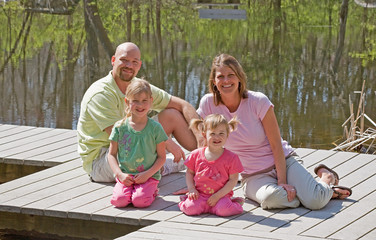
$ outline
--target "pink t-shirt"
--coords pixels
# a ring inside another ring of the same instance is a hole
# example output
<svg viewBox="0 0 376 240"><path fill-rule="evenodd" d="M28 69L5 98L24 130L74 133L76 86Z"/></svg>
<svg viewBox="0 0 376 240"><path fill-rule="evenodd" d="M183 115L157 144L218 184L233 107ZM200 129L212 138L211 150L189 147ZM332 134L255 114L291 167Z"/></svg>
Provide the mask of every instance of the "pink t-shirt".
<svg viewBox="0 0 376 240"><path fill-rule="evenodd" d="M231 113L225 105L221 104L215 106L212 94L207 94L201 99L199 108L197 111L202 118L214 113L223 115L228 120L229 120L236 115L240 123L236 131L232 132L226 142L225 147L238 155L244 168L244 174L251 174L272 168L274 164L274 159L271 147L266 135L261 121L262 121L270 107L275 107L264 94L259 92L248 91L248 98L242 99L238 108L235 112ZM281 139L283 149L285 156L289 155L293 150L291 146L285 141Z"/></svg>
<svg viewBox="0 0 376 240"><path fill-rule="evenodd" d="M205 151L206 147L193 150L187 159L186 158L185 164L188 168L195 172L194 178L196 189L201 193L211 195L221 189L228 181L231 174L240 173L243 171L243 167L237 155L229 150L225 149L223 153L219 158L214 161L208 161L205 156ZM227 196L232 196L234 192L231 191Z"/></svg>

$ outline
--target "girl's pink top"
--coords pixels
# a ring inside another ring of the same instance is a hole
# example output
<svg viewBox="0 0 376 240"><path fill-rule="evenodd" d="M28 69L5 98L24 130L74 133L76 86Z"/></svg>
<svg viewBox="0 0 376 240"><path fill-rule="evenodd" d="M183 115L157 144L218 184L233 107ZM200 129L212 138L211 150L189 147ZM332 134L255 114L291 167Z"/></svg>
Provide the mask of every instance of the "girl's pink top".
<svg viewBox="0 0 376 240"><path fill-rule="evenodd" d="M195 172L194 180L196 189L202 194L212 195L222 188L228 182L230 175L243 172L243 168L238 156L234 153L226 149L219 158L213 161L208 161L205 156L205 151L206 147L194 150L189 156L185 162L185 166ZM233 194L233 190L227 194L230 198Z"/></svg>
<svg viewBox="0 0 376 240"><path fill-rule="evenodd" d="M238 108L235 112L231 113L225 105L221 104L215 106L212 94L207 94L201 99L199 107L197 111L200 116L204 118L208 115L215 113L224 115L228 121L236 115L240 123L237 128L237 130L231 133L225 145L226 148L238 155L244 168L243 174L253 174L268 169L273 168L274 164L274 160L273 153L262 124L262 121L270 107L275 107L264 94L259 92L248 91L248 98L242 99ZM293 152L293 148L285 141L281 138L284 154L286 156Z"/></svg>

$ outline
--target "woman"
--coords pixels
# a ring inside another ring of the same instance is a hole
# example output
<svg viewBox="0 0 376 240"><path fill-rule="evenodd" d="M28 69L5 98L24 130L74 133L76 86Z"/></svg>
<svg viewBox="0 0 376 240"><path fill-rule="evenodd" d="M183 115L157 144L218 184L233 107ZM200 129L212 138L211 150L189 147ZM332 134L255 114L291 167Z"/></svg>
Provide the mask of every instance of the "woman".
<svg viewBox="0 0 376 240"><path fill-rule="evenodd" d="M338 185L339 176L333 170L322 164L316 167L315 172L321 179L317 182L299 162L300 158L295 154L291 146L285 141L281 139L278 123L274 111L274 106L263 93L246 90L246 76L239 62L232 56L225 54L220 54L214 58L209 79L209 89L211 93L207 94L201 99L198 114L203 118L212 113L223 114L228 121L236 115L240 123L237 131L231 133L225 147L239 156L244 168L242 175L242 183L245 196L259 203L263 209L297 207L301 204L310 209L319 209L324 207L331 198L343 199L351 195L351 189Z"/></svg>

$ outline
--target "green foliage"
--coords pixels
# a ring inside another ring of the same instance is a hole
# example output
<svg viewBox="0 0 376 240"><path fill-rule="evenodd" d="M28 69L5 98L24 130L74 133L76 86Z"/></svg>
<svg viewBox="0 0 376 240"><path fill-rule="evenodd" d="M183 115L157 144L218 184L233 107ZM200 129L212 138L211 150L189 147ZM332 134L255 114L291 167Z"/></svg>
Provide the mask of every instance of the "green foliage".
<svg viewBox="0 0 376 240"><path fill-rule="evenodd" d="M67 51L68 45L67 36L72 36L74 48L82 44L84 33L84 20L82 17L82 6L77 7L72 15L57 15L33 12L29 12L22 7L17 1L4 5L0 14L0 22L5 23L0 25L0 32L5 35L4 38L7 41L0 41L1 46L6 56L12 53L12 60L16 65L19 61L20 57L23 57L24 53L26 58L30 58L38 54L45 45L53 43L54 49L53 55L62 66L65 65L67 58ZM69 29L67 24L68 18L72 18L72 23ZM23 27L23 22L28 14L30 14L29 19ZM27 28L30 24L30 30L27 34ZM19 35L21 31L23 34Z"/></svg>

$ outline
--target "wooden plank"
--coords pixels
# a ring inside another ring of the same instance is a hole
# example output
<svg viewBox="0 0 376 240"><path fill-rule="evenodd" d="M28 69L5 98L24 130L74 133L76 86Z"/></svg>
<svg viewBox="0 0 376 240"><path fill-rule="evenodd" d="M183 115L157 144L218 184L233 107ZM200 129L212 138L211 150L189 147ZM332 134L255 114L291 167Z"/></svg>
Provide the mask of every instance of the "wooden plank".
<svg viewBox="0 0 376 240"><path fill-rule="evenodd" d="M237 217L228 222L225 223L219 226L224 227L238 229L243 229L247 228L264 220L265 219L270 217L282 211L282 209L279 209L265 210L260 207L259 207L255 209Z"/></svg>
<svg viewBox="0 0 376 240"><path fill-rule="evenodd" d="M176 234L168 235L165 233L148 232L140 231L136 231L119 238L115 238L118 240L135 239L143 239L141 240L154 239L173 240L179 239L180 240L196 240L199 239L195 236L185 236L181 235L177 236Z"/></svg>
<svg viewBox="0 0 376 240"><path fill-rule="evenodd" d="M16 127L5 130L0 132L0 140L8 139L13 137L14 136L31 130L36 129L36 127L24 126L18 126L20 127Z"/></svg>
<svg viewBox="0 0 376 240"><path fill-rule="evenodd" d="M376 209L373 209L372 211L359 219L357 219L348 226L331 235L330 234L330 238L341 239L358 239L364 236L366 236L371 232L376 229L375 221L376 217ZM372 238L370 235L368 239L375 239L376 235ZM375 203L371 203L371 205L373 204Z"/></svg>
<svg viewBox="0 0 376 240"><path fill-rule="evenodd" d="M54 130L52 131L48 131L29 138L26 138L19 141L18 140L16 145L15 143L4 144L0 146L1 157L5 157L25 152L42 147L48 145L52 143L58 142L66 139L73 138L70 133L63 130Z"/></svg>
<svg viewBox="0 0 376 240"><path fill-rule="evenodd" d="M81 194L73 197L68 200L49 207L44 210L44 214L47 216L61 217L66 218L68 217L68 212L74 209L85 205L91 202L96 200L101 199L106 196L108 197L107 201L109 201L111 196L112 191L112 187L107 186L102 184L94 183L89 184L91 191L84 189L84 191L88 191L85 194Z"/></svg>
<svg viewBox="0 0 376 240"><path fill-rule="evenodd" d="M281 233L299 234L319 224L332 217L343 209L358 201L369 194L370 189L374 189L374 184L376 180L376 176L371 177L373 178L369 178L355 187L353 189L353 195L347 200L332 200L328 203L326 207L320 210L312 211L301 217L293 221L291 221L289 225L286 225L274 230L274 232Z"/></svg>
<svg viewBox="0 0 376 240"><path fill-rule="evenodd" d="M1 203L4 205L8 204L8 206L20 207L25 205L56 194L69 189L74 186L71 180L76 181L77 177L82 176L79 180L81 182L88 177L84 173L82 169L78 168L71 171L62 173L52 177L46 178L40 181L25 185L22 185L12 190L2 194L0 198ZM59 187L61 190L59 191Z"/></svg>
<svg viewBox="0 0 376 240"><path fill-rule="evenodd" d="M146 226L154 223L157 221L153 221L146 219L143 220L144 217L148 215L176 204L176 202L168 202L163 199L164 198L158 197L157 197L150 207L144 208L127 207L127 211L120 214L116 216L116 223L129 224L137 221L137 225Z"/></svg>
<svg viewBox="0 0 376 240"><path fill-rule="evenodd" d="M103 190L103 196L102 194L98 195L98 199L93 200L95 201L88 202L83 205L76 208L72 209L68 212L68 218L82 219L85 220L93 220L91 217L92 213L96 212L109 207L111 206L110 200L112 193L112 191L113 187L106 186ZM110 188L110 195L106 194L106 188Z"/></svg>
<svg viewBox="0 0 376 240"><path fill-rule="evenodd" d="M63 155L56 157L48 159L47 158L44 162L44 166L46 166L50 167L54 166L70 161L74 160L78 160L81 161L81 159L77 151L74 152L68 153L67 153Z"/></svg>
<svg viewBox="0 0 376 240"><path fill-rule="evenodd" d="M157 221L166 221L179 215L183 214L180 210L178 206L178 202L180 201L175 199L179 197L180 196L170 195L172 196L167 196L163 197L164 202L165 201L174 202L174 204L172 204L168 207L164 209L162 210L164 211L157 211L148 215L144 217L143 216L143 220Z"/></svg>
<svg viewBox="0 0 376 240"><path fill-rule="evenodd" d="M346 209L346 211L342 211L331 218L323 222L304 232L302 235L307 236L326 238L330 237L332 235L346 226L350 225L354 221L365 215L371 211L375 209L375 204L376 192L375 192L365 197L358 202L353 204ZM356 230L361 231L360 236L370 231L375 225L374 221L372 228L365 228L362 226Z"/></svg>
<svg viewBox="0 0 376 240"><path fill-rule="evenodd" d="M318 150L308 155L303 158L304 163L303 165L307 168L317 165L318 163L331 156L337 153L335 151L325 150Z"/></svg>
<svg viewBox="0 0 376 240"><path fill-rule="evenodd" d="M92 184L88 182L84 182L80 181L80 178L75 178L70 184L70 188L65 191L42 199L38 199L38 200L31 203L23 206L20 213L26 214L39 215L43 215L47 214L47 208L69 200L78 196L85 194L94 190L98 188L98 184Z"/></svg>
<svg viewBox="0 0 376 240"><path fill-rule="evenodd" d="M317 151L316 149L302 148L298 148L294 150L301 158L303 158L316 151Z"/></svg>
<svg viewBox="0 0 376 240"><path fill-rule="evenodd" d="M39 127L37 128L33 128L27 131L22 131L16 134L15 134L8 136L4 136L1 131L0 134L0 145L5 144L12 142L16 143L17 141L30 137L43 133L48 131L52 131L54 129L50 128L43 128ZM21 129L23 128L21 127L20 127Z"/></svg>
<svg viewBox="0 0 376 240"><path fill-rule="evenodd" d="M327 158L322 161L320 161L320 164L324 164L330 168L336 169L335 168L338 166L346 162L359 155L358 153L351 153L341 152L337 152L334 154ZM317 164L312 166L307 168L307 169L311 174L315 176L314 169L317 165ZM341 175L340 178L342 177Z"/></svg>
<svg viewBox="0 0 376 240"><path fill-rule="evenodd" d="M376 159L376 155L360 154L354 158L350 161L348 161L342 164L335 168L335 170L340 176L340 184L343 185L349 186L353 186L355 185L353 184L358 182L354 179L352 179L345 177L355 172L358 172L354 175L353 176L352 174L353 178L361 179L358 181L361 181L366 176L373 176L369 174L371 173L375 173L376 172L376 168L374 163ZM360 172L357 171L364 168L364 166L368 166L368 169L360 171Z"/></svg>
<svg viewBox="0 0 376 240"><path fill-rule="evenodd" d="M218 227L208 226L196 224L188 224L168 222L160 222L155 224L141 229L125 236L124 237L138 236L137 233L145 233L162 234L159 236L175 236L175 239L186 236L192 237L192 236L197 238L195 239L261 239L259 238L266 239L264 238L271 239L314 239L309 237L299 236L292 236L288 234L278 234L266 232L253 231L247 230L237 229ZM126 239L124 238L118 238L121 239Z"/></svg>
<svg viewBox="0 0 376 240"><path fill-rule="evenodd" d="M278 228L282 226L289 225L290 222L306 214L312 210L302 207L297 207L299 208L289 209L285 209L273 215L258 222L258 223L246 228L246 229L251 230L262 231L266 231L270 232L277 228Z"/></svg>
<svg viewBox="0 0 376 240"><path fill-rule="evenodd" d="M76 156L80 157L79 156L77 150L77 143L75 142L69 145L65 146L63 146L60 148L54 149L51 151L41 153L41 154L30 157L23 159L26 161L39 161L39 159L43 159L43 161L47 161L61 156L64 155L66 155L70 153L76 153Z"/></svg>
<svg viewBox="0 0 376 240"><path fill-rule="evenodd" d="M13 125L3 124L5 125L0 125L0 132L2 136L2 133L6 134L6 130L7 131L11 129L19 127L18 125Z"/></svg>
<svg viewBox="0 0 376 240"><path fill-rule="evenodd" d="M21 160L23 161L23 164L36 165L42 165L43 167L43 163L44 159L40 159L40 161L30 161L28 162L23 160L25 159L36 156L40 155L42 153L49 152L67 146L72 145L72 141L71 137L66 139L60 139L59 141L55 141L52 143L42 146L38 148L32 149L28 151L24 151L16 154L9 155L4 158L4 163L10 163L8 164L17 163Z"/></svg>
<svg viewBox="0 0 376 240"><path fill-rule="evenodd" d="M360 238L359 239L359 240L363 240L376 239L376 228L373 229L375 230L373 230ZM374 223L374 218L373 221Z"/></svg>
<svg viewBox="0 0 376 240"><path fill-rule="evenodd" d="M60 165L56 167L47 169L21 178L16 179L10 182L4 183L0 185L0 202L2 202L1 200L3 196L3 194L13 190L16 189L20 188L20 186L27 186L36 182L38 182L44 179L48 179L54 176L67 172L71 171L73 169L80 168L83 172L81 161L77 160L73 161L71 161Z"/></svg>

